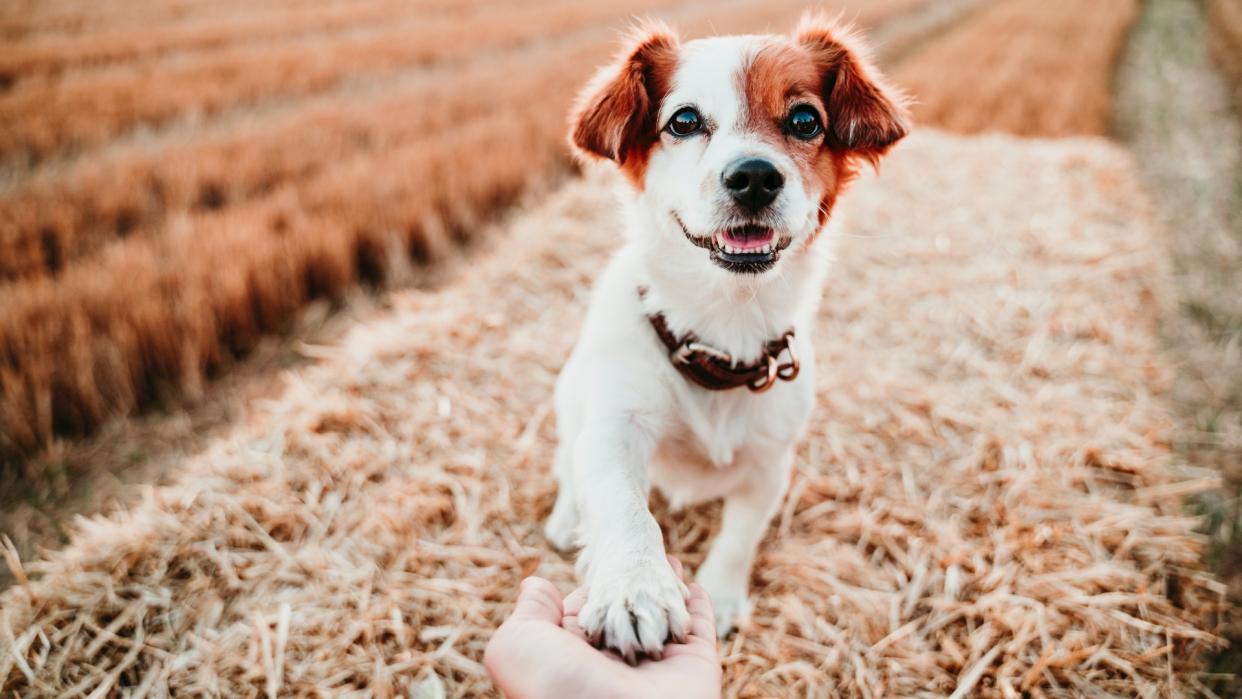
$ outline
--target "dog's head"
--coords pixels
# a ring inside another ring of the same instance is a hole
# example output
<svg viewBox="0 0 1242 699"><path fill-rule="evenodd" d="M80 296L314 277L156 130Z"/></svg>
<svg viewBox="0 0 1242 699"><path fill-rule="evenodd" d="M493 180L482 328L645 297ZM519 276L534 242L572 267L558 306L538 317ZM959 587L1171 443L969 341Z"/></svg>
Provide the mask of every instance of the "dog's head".
<svg viewBox="0 0 1242 699"><path fill-rule="evenodd" d="M744 36L701 39L682 44L671 30L661 26L643 28L617 64L602 70L584 92L572 118L571 142L586 156L614 160L635 188L649 234L679 238L682 249L733 273L761 274L776 267L784 250L803 251L827 221L837 195L863 162L873 163L907 133L907 114L900 96L886 86L851 34L827 20L806 18L791 36Z"/></svg>

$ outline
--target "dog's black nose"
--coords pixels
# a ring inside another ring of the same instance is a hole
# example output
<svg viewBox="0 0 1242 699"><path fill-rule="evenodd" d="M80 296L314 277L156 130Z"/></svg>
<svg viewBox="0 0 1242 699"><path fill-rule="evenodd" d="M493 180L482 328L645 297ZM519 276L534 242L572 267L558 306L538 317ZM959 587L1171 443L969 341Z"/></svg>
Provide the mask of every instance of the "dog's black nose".
<svg viewBox="0 0 1242 699"><path fill-rule="evenodd" d="M724 184L736 202L751 212L757 212L772 203L779 193L784 183L784 177L771 162L758 158L750 158L735 162L726 168L723 177Z"/></svg>

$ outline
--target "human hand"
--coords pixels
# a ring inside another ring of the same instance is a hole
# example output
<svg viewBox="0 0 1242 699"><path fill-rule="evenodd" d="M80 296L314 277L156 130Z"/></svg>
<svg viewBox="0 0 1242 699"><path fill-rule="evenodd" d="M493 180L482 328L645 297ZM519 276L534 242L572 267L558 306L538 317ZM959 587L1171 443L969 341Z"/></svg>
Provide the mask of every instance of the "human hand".
<svg viewBox="0 0 1242 699"><path fill-rule="evenodd" d="M666 645L659 659L646 659L631 667L615 653L594 648L577 624L577 617L588 596L585 588L579 588L563 600L555 587L547 580L532 576L522 582L515 609L490 640L485 652L485 665L495 684L511 699L554 699L562 697L613 697L621 699L672 697L691 699L718 699L721 691L721 667L717 652L715 623L710 600L701 586L691 583L688 607L691 617L691 630L685 642ZM669 558L679 576L683 575L680 562Z"/></svg>

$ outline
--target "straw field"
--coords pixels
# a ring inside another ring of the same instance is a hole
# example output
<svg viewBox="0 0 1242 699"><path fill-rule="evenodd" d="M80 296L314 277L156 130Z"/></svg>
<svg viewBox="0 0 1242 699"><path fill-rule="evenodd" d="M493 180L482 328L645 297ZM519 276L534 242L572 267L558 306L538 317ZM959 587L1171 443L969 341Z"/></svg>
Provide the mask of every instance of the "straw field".
<svg viewBox="0 0 1242 699"><path fill-rule="evenodd" d="M1169 300L1164 250L1124 153L1095 140L1027 143L1005 136L970 139L924 132L847 195L831 231L839 249L817 324L819 414L799 455L790 495L761 551L754 578L755 618L722 647L727 696L1070 696L1090 689L1120 696L1190 696L1197 691L1198 656L1217 643L1208 620L1222 593L1197 567L1200 545L1180 507L1184 496L1214 486L1213 476L1180 481L1169 476L1168 417L1158 395L1171 376L1156 349L1156 310ZM535 571L569 589L572 563L551 551L538 530L553 501L551 384L577 332L591 279L618 237L609 177L591 175L516 218L469 274L440 291L398 293L391 313L359 327L337 348L306 348L319 364L289 375L286 393L191 463L173 486L152 490L129 510L83 522L70 547L27 569L0 601L0 683L5 694L105 694L125 685L146 694L292 695L370 690L377 696L478 696L492 692L480 665L482 646L509 609L520 577ZM692 567L700 564L719 509L707 506L679 515L657 508L671 549Z"/></svg>
<svg viewBox="0 0 1242 699"><path fill-rule="evenodd" d="M232 7L222 2L180 8L173 19L157 20L155 29L143 32L143 41L134 41L133 18L119 17L114 7L113 14L91 19L89 32L81 25L88 17L88 8L81 8L72 15L76 29L38 21L28 13L20 26L0 25L12 38L24 38L0 58L0 72L11 85L18 77L51 76L70 70L235 45L258 41L275 41L316 34L375 27L402 16L409 17L412 10L434 10L442 16L454 16L480 6L463 3L429 2L409 2L402 0L362 0L344 3L338 0L301 6L292 14L287 7L253 4L248 7ZM145 9L144 18L153 19L150 13L173 5L166 3ZM103 18L120 20L117 25L99 26ZM223 13L193 12L210 8L226 9Z"/></svg>
<svg viewBox="0 0 1242 699"><path fill-rule="evenodd" d="M287 40L193 44L92 61L69 49L59 71L48 69L51 59L20 59L23 46L61 34L86 39L89 29L119 33L125 23L92 5L92 25L63 25L55 5L6 24L15 37L9 88L0 94L0 139L14 158L60 153L55 161L33 168L9 158L7 183L0 192L0 295L0 459L11 464L46 447L58 435L80 435L143 404L199 395L205 378L217 373L265 333L282 329L309 298L338 298L357 281L384 282L409 259L431 263L474 235L481 224L567 171L563 142L564 114L577 87L615 48L616 29L635 11L661 15L693 34L789 26L804 7L800 0L763 3L740 0L712 6L656 0L584 5L551 0L523 7L527 21L481 1L474 15L431 21L424 41L408 40L422 3L410 3L410 15L354 31L291 31ZM928 0L842 3L868 28L924 9ZM168 21L176 26L224 21L217 10L198 8L186 17L172 12ZM231 17L269 27L280 18L270 9L238 9ZM387 40L401 49L375 48Z"/></svg>
<svg viewBox="0 0 1242 699"><path fill-rule="evenodd" d="M929 43L894 73L895 80L917 97L914 112L917 122L966 133L998 130L1028 136L1108 135L1112 112L1111 100L1113 75L1139 8L1139 0L1009 0L993 4Z"/></svg>
<svg viewBox="0 0 1242 699"><path fill-rule="evenodd" d="M249 404L229 430L147 488L128 484L120 506L74 523L55 550L0 511L0 549L15 584L0 593L0 696L495 695L480 664L484 645L511 608L519 579L537 572L567 591L576 585L570 560L552 551L539 531L553 501L551 386L578 331L591 282L620 234L608 171L575 174L564 149L565 112L580 83L616 49L616 32L635 13L664 18L688 36L787 29L806 7L805 0L534 0L516 5L495 0L126 0L14 0L0 8L0 487L41 483L45 468L71 480L113 464L65 465L65 442L139 408L195 401L266 336L288 330L312 300L339 302L359 287L406 286L383 294L383 307L330 347L296 342L303 365L270 377L273 399ZM1223 585L1202 568L1221 557L1218 516L1191 517L1186 502L1215 503L1238 452L1213 442L1218 462L1188 457L1183 440L1228 417L1214 373L1238 363L1230 324L1182 334L1199 352L1160 346L1158 322L1209 307L1212 319L1237 319L1223 267L1237 256L1215 214L1230 208L1219 131L1206 126L1184 140L1179 125L1213 123L1160 31L1148 25L1129 79L1153 93L1112 106L1114 73L1142 0L844 0L832 3L867 31L887 72L917 100L920 131L844 196L829 233L838 254L816 323L818 412L798 453L791 491L762 546L752 582L755 617L721 646L726 696L1199 696L1229 684L1203 669L1231 669L1220 635L1236 636ZM696 569L719 522L717 504L677 513L654 501L669 550ZM1242 14L1231 0L1206 0L1216 60L1242 86ZM1139 113L1136 159L1101 139L1027 140L1019 137L1105 136L1114 110ZM1133 173L1138 169L1167 210L1155 215Z"/></svg>
<svg viewBox="0 0 1242 699"><path fill-rule="evenodd" d="M497 6L469 23L452 16L430 19L413 12L408 17L392 16L373 29L242 44L183 59L157 60L152 66L138 59L116 66L42 79L21 77L0 99L0 119L7 124L0 137L0 158L24 157L35 161L56 150L93 145L134 127L160 125L179 115L209 115L231 107L323 90L351 76L366 75L371 79L407 66L459 59L479 52L479 43L497 52L545 36L613 20L628 12L651 12L671 3L665 0L582 3L571 0L543 0L539 3Z"/></svg>

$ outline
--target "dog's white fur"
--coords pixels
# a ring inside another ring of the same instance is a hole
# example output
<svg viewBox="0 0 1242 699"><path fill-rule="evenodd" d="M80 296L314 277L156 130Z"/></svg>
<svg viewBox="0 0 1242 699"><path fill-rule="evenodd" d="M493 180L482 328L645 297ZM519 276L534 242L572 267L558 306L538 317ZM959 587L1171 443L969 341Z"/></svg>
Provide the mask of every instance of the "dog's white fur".
<svg viewBox="0 0 1242 699"><path fill-rule="evenodd" d="M714 498L724 498L721 530L696 577L712 598L721 636L749 614L748 582L755 553L789 481L795 448L806 427L814 402L814 353L809 335L827 259L828 235L817 235L820 195L781 147L748 131L743 120L744 97L737 78L743 62L766 38L748 36L705 39L682 44L669 92L660 105L658 123L663 126L680 107L693 104L713 126L710 138L679 139L665 132L652 153L641 186L625 194L626 241L597 281L580 339L558 379L555 400L560 441L553 465L560 489L545 534L561 550L581 544L579 567L589 598L579 617L581 628L623 654L658 653L668 638L684 638L689 624L684 587L666 559L660 528L648 508L649 487L658 487L675 508ZM717 267L686 235L709 237L729 220L729 198L720 179L723 168L738 159L757 155L773 162L785 177L785 185L772 208L772 227L793 239L772 269L760 274L740 274ZM766 343L795 328L794 351L802 360L801 375L759 394L745 388L708 392L678 374L646 316L661 311L676 336L692 330L702 341L745 362L756 360Z"/></svg>

